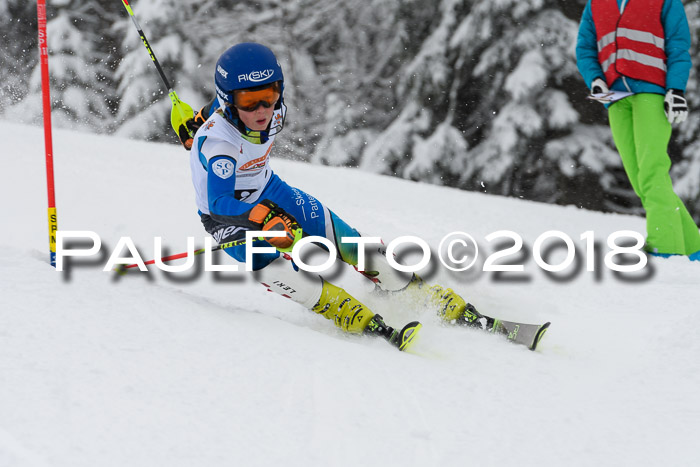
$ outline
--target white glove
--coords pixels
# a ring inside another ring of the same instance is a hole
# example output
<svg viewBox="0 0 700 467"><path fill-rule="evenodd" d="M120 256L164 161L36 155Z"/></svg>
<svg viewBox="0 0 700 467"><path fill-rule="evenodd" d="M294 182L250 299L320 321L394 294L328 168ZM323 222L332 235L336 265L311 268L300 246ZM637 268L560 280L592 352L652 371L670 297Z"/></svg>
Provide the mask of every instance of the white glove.
<svg viewBox="0 0 700 467"><path fill-rule="evenodd" d="M609 89L606 83L603 79L599 78L597 78L592 82L591 89L591 94L609 93Z"/></svg>
<svg viewBox="0 0 700 467"><path fill-rule="evenodd" d="M688 106L683 91L675 89L669 89L666 94L664 101L664 111L669 123L681 123L685 121L688 115Z"/></svg>

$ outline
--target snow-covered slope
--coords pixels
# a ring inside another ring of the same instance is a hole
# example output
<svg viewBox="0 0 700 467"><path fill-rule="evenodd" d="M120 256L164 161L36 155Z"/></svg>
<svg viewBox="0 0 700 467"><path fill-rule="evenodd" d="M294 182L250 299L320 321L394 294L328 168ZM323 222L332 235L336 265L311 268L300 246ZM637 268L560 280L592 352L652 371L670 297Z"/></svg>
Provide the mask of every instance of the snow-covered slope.
<svg viewBox="0 0 700 467"><path fill-rule="evenodd" d="M340 280L392 324L420 318L425 327L414 354L400 353L379 340L342 335L331 323L272 293L240 274L195 272L169 276L156 271L119 276L101 271L107 256L60 274L47 264L48 257L43 140L41 129L2 122L0 132L5 135L0 188L4 221L0 243L0 466L306 466L389 465L414 466L489 465L699 465L696 437L700 429L700 330L695 322L700 301L700 265L683 258L655 259L636 281L622 280L601 264L607 235L619 230L645 231L642 218L590 212L419 184L349 169L331 168L274 160L274 170L289 182L315 195L361 231L389 240L404 235L419 235L435 249L446 233L467 231L488 251L487 234L501 230L518 232L528 248L525 255L510 257L525 265L525 272L499 278L492 273L452 273L435 261L426 273L430 281L453 287L486 314L528 322L553 322L536 353L476 331L444 327L429 313L370 294L363 278L353 272ZM60 131L54 140L59 230L92 230L101 236L107 255L122 236L131 236L146 260L153 256L153 237L161 236L173 252L184 251L186 236L205 237L195 210L186 153L177 147ZM585 260L581 233L593 231L602 253L593 273L581 266L549 278L539 270L531 255L534 240L549 229L566 232L578 246L577 259Z"/></svg>

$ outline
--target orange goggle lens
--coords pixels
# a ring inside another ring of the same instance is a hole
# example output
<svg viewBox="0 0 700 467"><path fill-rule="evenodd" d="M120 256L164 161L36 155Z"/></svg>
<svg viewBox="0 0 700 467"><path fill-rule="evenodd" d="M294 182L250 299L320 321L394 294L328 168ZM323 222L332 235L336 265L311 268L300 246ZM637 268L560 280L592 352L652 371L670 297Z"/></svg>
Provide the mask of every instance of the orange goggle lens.
<svg viewBox="0 0 700 467"><path fill-rule="evenodd" d="M278 84L264 89L251 91L245 90L234 91L234 106L240 110L250 112L256 110L261 105L266 108L273 106L280 99L280 94Z"/></svg>

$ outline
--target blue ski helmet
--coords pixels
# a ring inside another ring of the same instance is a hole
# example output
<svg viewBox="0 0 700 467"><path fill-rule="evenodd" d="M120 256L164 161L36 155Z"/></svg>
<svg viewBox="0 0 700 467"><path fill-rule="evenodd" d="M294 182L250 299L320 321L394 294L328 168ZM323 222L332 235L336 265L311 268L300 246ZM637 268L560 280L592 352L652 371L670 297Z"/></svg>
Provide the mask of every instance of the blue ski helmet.
<svg viewBox="0 0 700 467"><path fill-rule="evenodd" d="M215 73L215 84L218 97L226 104L233 104L233 91L257 87L279 81L282 94L284 89L284 79L282 70L273 52L267 47L257 43L248 42L235 45L223 53L217 61Z"/></svg>
<svg viewBox="0 0 700 467"><path fill-rule="evenodd" d="M248 132L238 117L238 112L234 105L234 92L237 90L263 87L279 81L280 97L274 108L282 110L281 119L274 119L267 131L263 132L263 138L279 133L284 125L286 111L283 103L284 81L282 70L273 52L267 47L258 43L249 42L237 44L225 51L217 61L215 73L215 85L218 99L225 117L242 132Z"/></svg>

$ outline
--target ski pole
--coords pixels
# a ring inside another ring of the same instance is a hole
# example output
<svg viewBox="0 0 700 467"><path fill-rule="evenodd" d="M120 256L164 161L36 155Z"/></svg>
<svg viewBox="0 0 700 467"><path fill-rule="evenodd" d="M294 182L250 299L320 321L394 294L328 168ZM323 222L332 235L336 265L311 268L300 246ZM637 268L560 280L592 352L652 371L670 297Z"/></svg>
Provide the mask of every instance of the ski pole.
<svg viewBox="0 0 700 467"><path fill-rule="evenodd" d="M245 238L213 246L211 251L215 251L242 245L246 243ZM121 264L115 267L114 271L123 275L130 269L137 268L139 265L135 263L131 264ZM179 259L189 257L189 252L185 252L167 256L160 259L161 262L167 262ZM199 255L205 252L205 248L201 248L193 251L193 256ZM144 263L144 265L148 265L155 264L156 260L152 259Z"/></svg>
<svg viewBox="0 0 700 467"><path fill-rule="evenodd" d="M187 104L181 101L175 92L167 78L148 41L133 12L128 0L121 0L131 18L139 34L141 39L149 54L163 82L168 90L168 94L172 103L173 111L171 114L171 124L174 129L181 127L181 122L185 122L193 118L194 114L193 109ZM195 136L191 129L187 128L187 131L190 137ZM179 121L176 120L176 116L179 116Z"/></svg>

